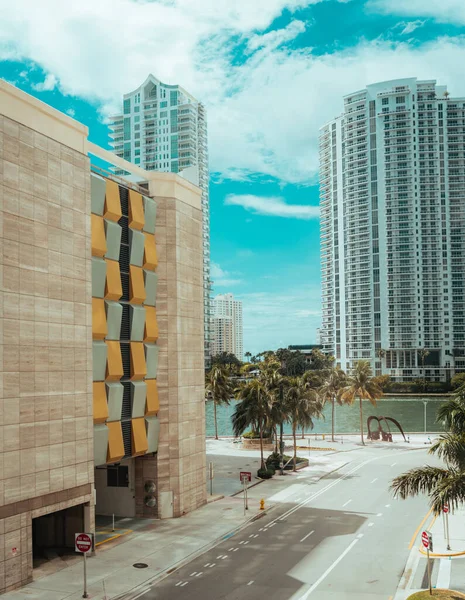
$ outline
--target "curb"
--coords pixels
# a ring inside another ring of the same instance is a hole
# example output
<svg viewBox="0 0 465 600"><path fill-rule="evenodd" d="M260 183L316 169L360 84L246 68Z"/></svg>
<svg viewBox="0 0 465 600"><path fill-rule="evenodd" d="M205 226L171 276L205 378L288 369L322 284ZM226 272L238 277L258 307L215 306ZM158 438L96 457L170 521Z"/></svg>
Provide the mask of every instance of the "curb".
<svg viewBox="0 0 465 600"><path fill-rule="evenodd" d="M461 556L465 556L465 550L459 552L439 553L430 552L429 556L432 558L449 558ZM422 544L419 547L419 553L427 557L427 553L425 549ZM431 530L431 529L438 517L436 514L429 525L428 529Z"/></svg>

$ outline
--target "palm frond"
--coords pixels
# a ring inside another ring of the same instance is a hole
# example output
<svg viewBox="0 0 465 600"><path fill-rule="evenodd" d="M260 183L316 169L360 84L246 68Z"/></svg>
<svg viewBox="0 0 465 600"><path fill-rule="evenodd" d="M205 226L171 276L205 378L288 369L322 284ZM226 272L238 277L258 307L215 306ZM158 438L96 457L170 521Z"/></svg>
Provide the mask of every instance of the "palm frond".
<svg viewBox="0 0 465 600"><path fill-rule="evenodd" d="M439 436L438 440L435 441L429 450L429 454L435 454L440 458L445 461L448 466L465 469L465 434L446 433Z"/></svg>
<svg viewBox="0 0 465 600"><path fill-rule="evenodd" d="M431 505L436 515L439 515L442 511L444 505L447 504L452 510L456 509L465 502L465 472L462 470L449 470L447 477L440 480L431 495Z"/></svg>
<svg viewBox="0 0 465 600"><path fill-rule="evenodd" d="M446 469L425 465L427 466L412 469L400 475L394 479L391 485L391 489L395 496L400 496L400 498L405 499L410 496L415 496L424 493L430 494L438 485L438 483L449 477L449 471Z"/></svg>

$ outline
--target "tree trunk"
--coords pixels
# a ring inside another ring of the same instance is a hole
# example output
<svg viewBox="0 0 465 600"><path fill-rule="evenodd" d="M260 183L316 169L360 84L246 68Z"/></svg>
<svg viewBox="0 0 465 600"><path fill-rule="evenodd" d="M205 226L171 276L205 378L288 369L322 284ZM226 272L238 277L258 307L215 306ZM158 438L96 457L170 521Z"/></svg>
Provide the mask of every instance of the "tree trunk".
<svg viewBox="0 0 465 600"><path fill-rule="evenodd" d="M335 400L333 396L332 401L332 442L336 441L335 440L334 436L335 434L334 426L335 412Z"/></svg>
<svg viewBox="0 0 465 600"><path fill-rule="evenodd" d="M296 428L297 428L295 423L293 423L293 428L292 426L293 432L293 443L294 447L293 466L293 470L295 473L296 469L296 457L297 451L296 432Z"/></svg>
<svg viewBox="0 0 465 600"><path fill-rule="evenodd" d="M263 436L262 423L260 419L259 426L260 443L261 459L261 468L263 469L265 468L263 452Z"/></svg>
<svg viewBox="0 0 465 600"><path fill-rule="evenodd" d="M282 421L280 424L280 443L279 447L280 457L280 463L283 463L284 461L283 457L284 453L284 448L283 435L284 425ZM281 474L283 474L283 469L281 469Z"/></svg>
<svg viewBox="0 0 465 600"><path fill-rule="evenodd" d="M278 454L278 438L277 427L275 424L274 428L275 446L275 454Z"/></svg>
<svg viewBox="0 0 465 600"><path fill-rule="evenodd" d="M305 439L305 426L302 426L302 439Z"/></svg>
<svg viewBox="0 0 465 600"><path fill-rule="evenodd" d="M217 416L217 404L215 398L214 401L214 415L215 433L215 439L218 440L218 435Z"/></svg>
<svg viewBox="0 0 465 600"><path fill-rule="evenodd" d="M360 408L360 426L361 440L363 445L365 445L363 434L363 413L362 402L362 398L359 398Z"/></svg>

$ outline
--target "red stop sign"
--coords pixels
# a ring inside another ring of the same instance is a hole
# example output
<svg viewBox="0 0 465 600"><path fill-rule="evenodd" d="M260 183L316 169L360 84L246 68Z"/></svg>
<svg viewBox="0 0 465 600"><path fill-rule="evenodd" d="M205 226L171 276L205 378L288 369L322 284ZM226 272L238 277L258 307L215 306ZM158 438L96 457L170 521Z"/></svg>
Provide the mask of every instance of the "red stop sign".
<svg viewBox="0 0 465 600"><path fill-rule="evenodd" d="M449 508L448 505L444 505L443 507L443 511L444 513L448 513L449 512Z"/></svg>
<svg viewBox="0 0 465 600"><path fill-rule="evenodd" d="M427 532L425 531L423 531L422 536L422 542L423 546L427 549L429 548L429 536Z"/></svg>
<svg viewBox="0 0 465 600"><path fill-rule="evenodd" d="M75 534L75 552L87 553L92 550L92 538L89 534L85 533Z"/></svg>

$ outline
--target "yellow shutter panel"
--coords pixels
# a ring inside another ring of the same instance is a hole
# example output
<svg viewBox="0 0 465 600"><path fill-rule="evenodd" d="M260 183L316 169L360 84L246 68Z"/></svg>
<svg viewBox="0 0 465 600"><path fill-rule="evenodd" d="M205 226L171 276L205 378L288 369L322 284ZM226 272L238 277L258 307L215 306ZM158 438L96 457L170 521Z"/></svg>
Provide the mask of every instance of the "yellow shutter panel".
<svg viewBox="0 0 465 600"><path fill-rule="evenodd" d="M102 217L91 213L91 236L92 256L101 257L105 255L107 250L105 233L104 222Z"/></svg>
<svg viewBox="0 0 465 600"><path fill-rule="evenodd" d="M122 215L119 191L119 187L117 183L111 180L107 179L106 182L106 191L104 211L104 218L113 221L118 222Z"/></svg>
<svg viewBox="0 0 465 600"><path fill-rule="evenodd" d="M116 261L106 259L106 276L105 295L105 299L109 300L118 301L121 297L123 293L122 288L120 270L119 263Z"/></svg>
<svg viewBox="0 0 465 600"><path fill-rule="evenodd" d="M108 417L108 406L105 387L105 382L93 382L93 420L94 424L104 423Z"/></svg>
<svg viewBox="0 0 465 600"><path fill-rule="evenodd" d="M143 203L141 194L129 189L129 227L138 230L142 230L145 222L144 217Z"/></svg>
<svg viewBox="0 0 465 600"><path fill-rule="evenodd" d="M143 265L144 269L153 271L157 268L158 262L157 256L155 236L152 234L144 233L145 237L144 248L144 263Z"/></svg>
<svg viewBox="0 0 465 600"><path fill-rule="evenodd" d="M105 307L104 300L97 298L92 298L92 338L95 340L102 340L106 337L107 333L107 325Z"/></svg>
<svg viewBox="0 0 465 600"><path fill-rule="evenodd" d="M120 343L117 341L106 341L107 346L108 350L107 354L107 358L106 381L119 381L123 375L122 355L121 354Z"/></svg>
<svg viewBox="0 0 465 600"><path fill-rule="evenodd" d="M148 445L145 422L145 420L142 416L141 418L132 419L132 438L133 456L142 455L146 453L148 449Z"/></svg>
<svg viewBox="0 0 465 600"><path fill-rule="evenodd" d="M146 297L144 282L143 269L130 264L130 303L137 304L141 304L145 301Z"/></svg>
<svg viewBox="0 0 465 600"><path fill-rule="evenodd" d="M146 416L150 416L157 415L159 411L159 400L157 384L157 379L151 379L149 380L145 380L146 386Z"/></svg>
<svg viewBox="0 0 465 600"><path fill-rule="evenodd" d="M130 342L131 366L131 380L142 380L145 376L147 372L145 359L144 344L141 342Z"/></svg>
<svg viewBox="0 0 465 600"><path fill-rule="evenodd" d="M123 458L125 454L123 440L121 422L119 421L115 421L113 422L109 422L106 424L109 430L108 443L107 463L119 462Z"/></svg>
<svg viewBox="0 0 465 600"><path fill-rule="evenodd" d="M159 333L157 319L156 308L151 306L145 306L146 316L145 325L144 342L156 342L158 338Z"/></svg>

